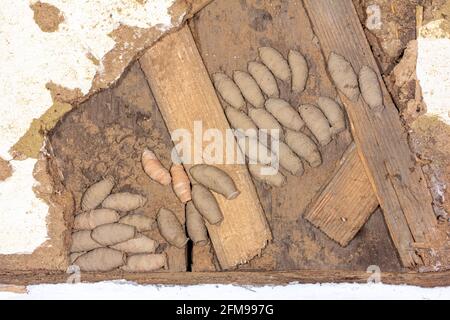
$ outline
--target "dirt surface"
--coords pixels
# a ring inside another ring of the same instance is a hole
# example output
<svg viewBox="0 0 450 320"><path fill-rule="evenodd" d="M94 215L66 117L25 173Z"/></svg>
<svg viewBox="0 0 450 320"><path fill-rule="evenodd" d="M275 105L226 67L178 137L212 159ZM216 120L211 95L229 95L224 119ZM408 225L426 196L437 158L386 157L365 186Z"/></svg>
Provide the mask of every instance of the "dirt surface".
<svg viewBox="0 0 450 320"><path fill-rule="evenodd" d="M64 21L64 17L58 8L54 6L47 3L37 2L30 6L34 13L34 19L36 23L43 32L54 32L58 30L60 23Z"/></svg>
<svg viewBox="0 0 450 320"><path fill-rule="evenodd" d="M145 195L148 200L144 207L136 210L135 213L140 213L155 218L159 208L163 207L173 210L182 222L184 218L184 207L177 199L170 186L162 186L152 180L144 173L141 163L141 155L144 148L148 148L154 151L166 167L170 167L170 153L173 146L166 128L138 64L135 64L119 83L117 87L100 92L63 118L52 134L50 140L63 176L64 185L74 196L76 207L75 212L79 214L81 196L88 186L108 175L113 175L118 182L113 192L125 191ZM157 229L143 234L161 242L160 251L167 248L170 271L184 271L186 267L186 257L185 250L167 246L157 231Z"/></svg>
<svg viewBox="0 0 450 320"><path fill-rule="evenodd" d="M34 158L38 158L42 148L44 140L45 140L47 135L54 127L62 116L72 109L72 105L65 103L60 103L56 102L53 106L46 111L39 119L34 119L25 135L11 148L11 153L15 159L24 159L28 157Z"/></svg>

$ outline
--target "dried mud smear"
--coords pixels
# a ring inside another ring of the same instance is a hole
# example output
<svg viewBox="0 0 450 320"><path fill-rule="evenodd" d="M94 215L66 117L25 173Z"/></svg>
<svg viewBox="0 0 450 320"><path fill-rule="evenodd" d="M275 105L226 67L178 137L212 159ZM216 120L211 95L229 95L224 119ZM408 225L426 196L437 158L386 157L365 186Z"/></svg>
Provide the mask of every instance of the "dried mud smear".
<svg viewBox="0 0 450 320"><path fill-rule="evenodd" d="M21 159L26 158L38 158L41 149L46 135L51 130L52 130L62 116L72 109L72 105L63 103L56 102L38 119L34 119L25 135L21 137L19 141L10 149L15 158Z"/></svg>
<svg viewBox="0 0 450 320"><path fill-rule="evenodd" d="M152 149L161 160L166 169L170 166L170 159L171 149L173 145L162 118L150 92L146 81L138 64L135 64L120 82L117 87L103 91L93 96L87 101L65 116L53 132L50 139L58 164L61 169L65 186L75 197L76 213L81 211L80 204L81 196L88 186L108 175L113 175L118 183L112 192L125 191L140 194L148 198L146 205L134 212L142 214L155 218L159 208L163 206L175 212L180 220L184 223L184 209L169 186L162 186L150 180L143 170L141 163L141 155L144 148ZM183 259L184 251L167 246L156 229L143 234L162 243L162 248L168 247L169 265L171 271L182 271L185 266Z"/></svg>
<svg viewBox="0 0 450 320"><path fill-rule="evenodd" d="M36 23L43 32L54 32L58 30L59 24L64 21L64 17L58 8L54 6L47 3L37 2L30 6L34 13L34 19Z"/></svg>
<svg viewBox="0 0 450 320"><path fill-rule="evenodd" d="M12 169L8 161L4 160L5 159L0 158L0 181L3 181L10 177L12 174Z"/></svg>

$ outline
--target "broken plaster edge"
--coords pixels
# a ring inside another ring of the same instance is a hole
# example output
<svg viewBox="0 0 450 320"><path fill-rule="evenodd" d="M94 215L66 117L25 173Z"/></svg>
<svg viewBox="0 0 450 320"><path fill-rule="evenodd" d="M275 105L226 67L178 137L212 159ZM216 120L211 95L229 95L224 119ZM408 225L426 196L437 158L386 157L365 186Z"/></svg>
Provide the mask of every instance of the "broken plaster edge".
<svg viewBox="0 0 450 320"><path fill-rule="evenodd" d="M49 213L49 206L34 193L33 189L38 183L33 176L33 171L38 160L33 158L14 159L10 152L11 148L27 133L33 120L38 119L53 105L53 98L46 85L55 80L52 76L44 73L36 73L37 68L52 66L58 68L58 61L67 64L67 60L49 61L30 68L14 59L27 60L16 56L17 44L8 47L7 53L11 59L2 59L3 63L8 64L9 74L5 73L3 80L2 108L8 108L13 105L22 112L19 118L16 113L3 110L7 115L0 120L0 131L2 135L0 151L0 156L10 163L13 175L0 183L0 219L3 223L0 226L0 254L31 254L49 240L47 224L47 217ZM23 22L23 31L30 31L31 39L39 32L37 27L32 20L31 8L25 2L18 2L13 4L3 6L0 10L0 15L7 16L9 20L0 25L1 35L0 41L6 39L7 44L13 41L7 37L17 33L17 27ZM72 66L72 70L77 71L85 67L85 76L78 75L82 80L67 83L63 81L55 81L56 84L71 89L79 88L85 96L92 94L93 82L96 76L102 69L101 63L95 68L95 62L86 57L92 64L90 68L84 64ZM143 25L136 22L136 27L158 28L162 33L177 26L172 23L172 16L169 10L177 0L159 0L162 18L153 23ZM37 56L45 40L40 39L36 48L25 41L22 49L33 58ZM27 81L36 82L35 76L42 75L46 78L39 85L41 93L36 96L32 94L33 86L27 85ZM40 58L46 57L53 60L55 52L43 52ZM50 4L58 6L64 4L59 0L47 0ZM71 8L85 14L83 6L77 3L77 7ZM67 33L70 28L70 23L66 22L66 26L58 27ZM56 35L41 32L43 38L48 39ZM182 24L187 12L179 16L178 25ZM102 34L113 41L110 35L114 28ZM20 74L19 70L31 69L31 74ZM67 72L58 73L57 78L66 78ZM104 51L103 57L114 48L114 44ZM119 79L128 66L124 66L121 73L117 75L115 81ZM23 36L20 41L26 40L27 32L22 32ZM16 14L8 16L8 10L13 10ZM119 4L123 4L123 0L115 0ZM14 18L21 21L12 24ZM63 2L69 6L75 3ZM41 151L44 144L42 136ZM62 9L65 20L67 16ZM93 13L98 12L91 7ZM11 78L11 74L15 74L15 78ZM83 30L83 36L88 31ZM11 91L12 87L19 89ZM147 19L152 15L146 14ZM29 4L37 2L33 0Z"/></svg>

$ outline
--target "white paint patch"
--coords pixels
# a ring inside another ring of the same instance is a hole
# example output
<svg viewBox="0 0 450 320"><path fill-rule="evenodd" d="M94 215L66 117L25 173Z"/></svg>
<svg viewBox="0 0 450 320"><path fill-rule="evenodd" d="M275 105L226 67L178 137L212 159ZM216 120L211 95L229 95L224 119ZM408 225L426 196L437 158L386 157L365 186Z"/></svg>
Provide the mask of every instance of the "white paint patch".
<svg viewBox="0 0 450 320"><path fill-rule="evenodd" d="M427 114L433 116L437 116L446 124L450 125L450 38L444 37L445 33L440 27L440 21L434 21L424 27L418 40L418 49L417 76L423 91L423 97L427 107Z"/></svg>
<svg viewBox="0 0 450 320"><path fill-rule="evenodd" d="M47 235L46 218L48 210L48 206L41 200L36 197L32 189L32 174L36 160L34 159L28 159L23 161L11 161L10 163L14 171L12 176L0 184L0 254L31 253L47 239Z"/></svg>
<svg viewBox="0 0 450 320"><path fill-rule="evenodd" d="M103 68L101 63L97 66L87 57L89 53L100 61L116 44L109 34L121 25L143 28L158 27L163 30L171 27L171 17L168 10L175 0L148 1L142 5L138 1L126 0L43 0L59 9L64 16L64 21L59 26L59 30L52 33L43 33L33 19L33 11L29 6L37 0L3 0L0 7L0 141L0 157L11 161L9 150L27 131L33 119L38 118L53 104L50 92L44 87L51 81L69 89L79 88L84 94L89 93L95 73ZM35 182L32 176L32 169L37 160L28 160L22 163L15 161L11 162L14 169L13 177L4 182L0 182L0 253L16 253L31 252L47 238L45 223L48 207L33 194L31 187Z"/></svg>
<svg viewBox="0 0 450 320"><path fill-rule="evenodd" d="M367 15L366 26L369 30L380 30L382 26L381 11L380 6L377 4L372 4L367 7L366 10Z"/></svg>
<svg viewBox="0 0 450 320"><path fill-rule="evenodd" d="M251 286L217 285L172 286L139 285L125 281L115 281L90 284L83 283L78 284L36 285L28 287L28 294L0 293L0 299L60 299L64 300L75 299L109 299L166 300L170 299L183 300L195 299L208 300L214 299L233 300L238 299L259 300L296 299L301 300L305 299L348 300L374 299L381 300L415 299L428 300L432 299L445 300L450 298L450 287L438 288L423 288L403 285L399 286L379 284L292 284L284 286Z"/></svg>

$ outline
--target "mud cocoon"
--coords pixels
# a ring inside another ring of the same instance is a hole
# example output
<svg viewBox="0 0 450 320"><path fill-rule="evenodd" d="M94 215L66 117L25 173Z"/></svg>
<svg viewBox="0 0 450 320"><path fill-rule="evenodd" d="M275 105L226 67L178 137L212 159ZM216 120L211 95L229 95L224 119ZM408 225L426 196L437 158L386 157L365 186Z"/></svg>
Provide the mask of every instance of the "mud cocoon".
<svg viewBox="0 0 450 320"><path fill-rule="evenodd" d="M304 56L297 51L291 50L288 55L288 60L292 75L292 91L296 93L302 93L305 89L308 77L308 64Z"/></svg>
<svg viewBox="0 0 450 320"><path fill-rule="evenodd" d="M238 144L241 150L250 161L248 162L265 164L269 164L276 160L276 156L262 143L257 139L248 137L244 137L238 136L237 139Z"/></svg>
<svg viewBox="0 0 450 320"><path fill-rule="evenodd" d="M204 186L209 189L213 191L223 195L227 200L232 200L239 196L240 192L237 188L232 178L224 171L215 166L204 164L199 164L201 165L196 165L190 168L190 172L192 176L196 181Z"/></svg>
<svg viewBox="0 0 450 320"><path fill-rule="evenodd" d="M249 170L252 176L256 178L257 180L267 184L274 187L281 187L286 184L286 178L283 174L273 167L259 164L249 164Z"/></svg>
<svg viewBox="0 0 450 320"><path fill-rule="evenodd" d="M281 125L273 115L265 109L249 108L248 113L250 117L260 130L267 130L267 133L273 137L275 137L275 132L278 132L278 139L283 139L284 134L283 132L283 128Z"/></svg>
<svg viewBox="0 0 450 320"><path fill-rule="evenodd" d="M91 237L97 242L105 246L109 246L126 241L135 237L136 233L136 228L132 226L124 224L118 223L111 223L96 227L92 232Z"/></svg>
<svg viewBox="0 0 450 320"><path fill-rule="evenodd" d="M169 172L162 164L160 160L159 160L154 152L148 149L144 149L141 157L141 161L144 172L154 181L155 181L162 185L170 185L171 181L171 176Z"/></svg>
<svg viewBox="0 0 450 320"><path fill-rule="evenodd" d="M105 208L111 209L124 212L131 211L143 206L147 200L146 198L138 194L134 194L127 192L123 192L121 193L111 194L103 201L102 206Z"/></svg>
<svg viewBox="0 0 450 320"><path fill-rule="evenodd" d="M331 125L331 133L336 134L346 129L345 119L345 115L343 111L339 105L336 101L327 97L320 97L318 100L318 105L321 110L327 118Z"/></svg>
<svg viewBox="0 0 450 320"><path fill-rule="evenodd" d="M313 140L303 133L290 130L287 130L285 136L285 141L290 148L300 157L304 159L313 167L318 167L322 162L320 153L316 145Z"/></svg>
<svg viewBox="0 0 450 320"><path fill-rule="evenodd" d="M119 222L122 224L133 226L140 232L149 231L153 229L155 223L154 219L144 215L140 214L128 214L120 219Z"/></svg>
<svg viewBox="0 0 450 320"><path fill-rule="evenodd" d="M279 164L285 169L295 176L299 176L303 175L304 171L303 164L301 160L291 149L288 145L281 141L277 141L278 145L273 146L272 151L278 156Z"/></svg>
<svg viewBox="0 0 450 320"><path fill-rule="evenodd" d="M353 68L351 64L342 56L332 52L329 57L328 62L328 69L333 80L337 88L349 99L353 101L357 101L359 94L358 80Z"/></svg>
<svg viewBox="0 0 450 320"><path fill-rule="evenodd" d="M119 243L111 247L111 248L124 252L132 254L141 253L154 253L158 246L158 242L139 233L135 238Z"/></svg>
<svg viewBox="0 0 450 320"><path fill-rule="evenodd" d="M88 211L97 208L111 192L115 184L114 178L111 176L109 176L104 179L90 186L85 192L82 197L81 202L81 206L83 211Z"/></svg>
<svg viewBox="0 0 450 320"><path fill-rule="evenodd" d="M83 251L81 252L74 252L69 255L69 260L72 265L76 259L82 255L83 255L87 252Z"/></svg>
<svg viewBox="0 0 450 320"><path fill-rule="evenodd" d="M260 88L255 80L251 76L251 75L246 72L240 71L234 71L233 78L243 95L248 102L255 107L260 108L264 107L264 102L265 100Z"/></svg>
<svg viewBox="0 0 450 320"><path fill-rule="evenodd" d="M138 254L127 257L126 265L121 268L121 269L127 272L149 272L158 270L163 268L167 268L167 259L165 254Z"/></svg>
<svg viewBox="0 0 450 320"><path fill-rule="evenodd" d="M178 248L184 248L188 240L185 233L184 227L179 221L174 213L170 210L163 208L161 208L158 213L157 218L157 222L159 230L161 235L169 244L174 246Z"/></svg>
<svg viewBox="0 0 450 320"><path fill-rule="evenodd" d="M245 101L239 88L230 77L223 73L216 73L212 75L213 81L216 89L224 101L234 108L238 109L243 109L245 106Z"/></svg>
<svg viewBox="0 0 450 320"><path fill-rule="evenodd" d="M211 224L215 225L220 223L223 219L223 215L217 201L212 193L208 189L203 186L199 184L194 184L192 190L192 199L193 203L202 216Z"/></svg>
<svg viewBox="0 0 450 320"><path fill-rule="evenodd" d="M258 49L260 58L263 63L267 66L276 77L283 81L289 82L291 73L288 63L281 53L275 49L271 47L262 47Z"/></svg>
<svg viewBox="0 0 450 320"><path fill-rule="evenodd" d="M191 201L186 204L186 221L187 229L189 237L195 245L203 246L208 243L208 236L206 227L204 221L203 217L198 211L192 201Z"/></svg>
<svg viewBox="0 0 450 320"><path fill-rule="evenodd" d="M253 137L257 136L257 127L250 117L244 113L235 109L231 108L227 108L225 112L228 120L229 120L231 127L237 130L241 130L244 134Z"/></svg>
<svg viewBox="0 0 450 320"><path fill-rule="evenodd" d="M174 192L178 198L183 204L191 200L191 187L190 180L185 170L183 165L175 163L171 166L170 173L172 177L173 188Z"/></svg>
<svg viewBox="0 0 450 320"><path fill-rule="evenodd" d="M74 221L74 230L86 230L93 229L99 225L117 222L121 216L115 211L110 209L97 209L86 212L76 215Z"/></svg>
<svg viewBox="0 0 450 320"><path fill-rule="evenodd" d="M107 248L97 248L79 257L75 260L74 264L79 266L81 271L92 272L104 272L113 270L125 264L125 255L121 252L113 249Z"/></svg>
<svg viewBox="0 0 450 320"><path fill-rule="evenodd" d="M367 66L363 66L360 71L359 76L359 83L361 91L363 98L370 108L377 112L381 112L383 108L383 96L380 85L378 77L375 71L371 68Z"/></svg>
<svg viewBox="0 0 450 320"><path fill-rule="evenodd" d="M298 131L304 126L304 122L296 110L286 101L282 99L270 99L266 101L265 106L268 111L285 127L292 130Z"/></svg>
<svg viewBox="0 0 450 320"><path fill-rule="evenodd" d="M91 236L91 231L89 230L81 230L83 231L79 231L72 233L72 244L70 250L70 252L77 252L88 251L101 247L102 245L94 240Z"/></svg>
<svg viewBox="0 0 450 320"><path fill-rule="evenodd" d="M312 105L306 104L299 107L299 112L305 122L307 126L319 142L320 145L324 146L328 144L332 140L331 131L330 125L327 119L320 109Z"/></svg>
<svg viewBox="0 0 450 320"><path fill-rule="evenodd" d="M279 89L275 78L272 73L265 65L255 61L248 62L247 68L249 73L255 80L261 89L264 93L266 95L271 98L279 98Z"/></svg>

